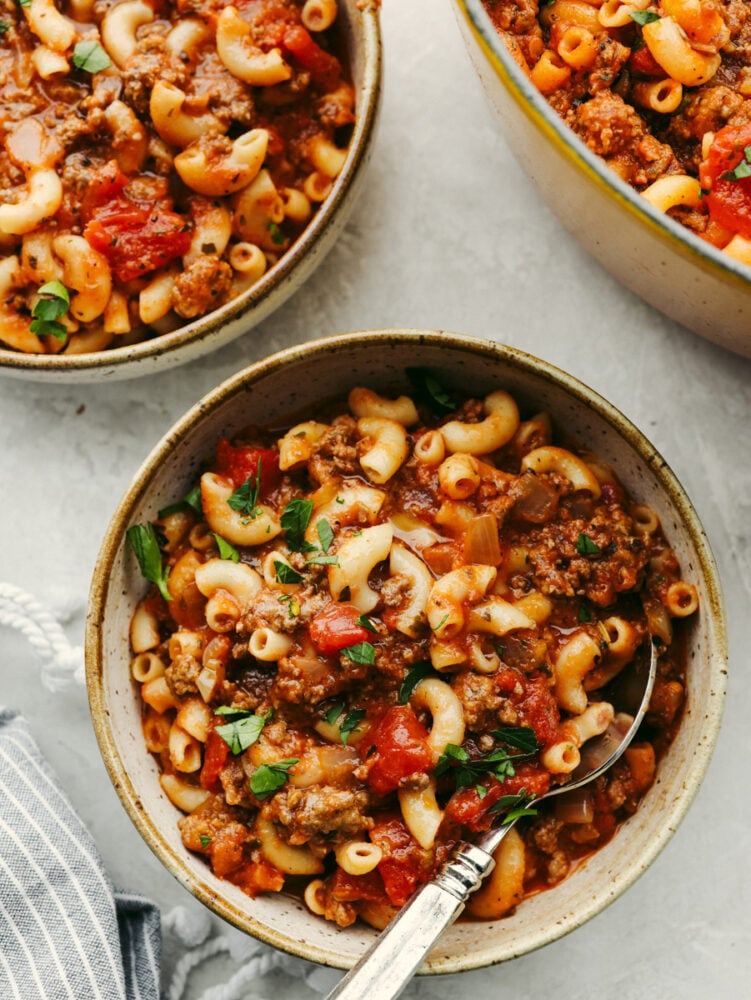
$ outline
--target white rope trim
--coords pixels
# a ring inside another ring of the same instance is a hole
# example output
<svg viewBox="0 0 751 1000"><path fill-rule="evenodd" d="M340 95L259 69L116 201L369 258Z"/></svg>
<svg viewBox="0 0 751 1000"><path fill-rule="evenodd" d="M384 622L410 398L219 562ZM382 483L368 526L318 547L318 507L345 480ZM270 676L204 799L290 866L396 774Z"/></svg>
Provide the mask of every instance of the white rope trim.
<svg viewBox="0 0 751 1000"><path fill-rule="evenodd" d="M58 691L73 683L84 685L85 679L83 648L71 645L55 616L31 594L12 584L0 582L0 625L13 628L21 632L44 660L41 672L42 683L50 691Z"/></svg>

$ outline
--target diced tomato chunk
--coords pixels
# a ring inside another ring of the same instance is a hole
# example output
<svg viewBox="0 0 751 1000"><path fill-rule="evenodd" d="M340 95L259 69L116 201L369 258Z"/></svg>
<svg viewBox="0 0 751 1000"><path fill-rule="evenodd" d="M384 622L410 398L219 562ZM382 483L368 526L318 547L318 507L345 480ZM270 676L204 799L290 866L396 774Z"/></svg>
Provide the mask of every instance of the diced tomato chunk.
<svg viewBox="0 0 751 1000"><path fill-rule="evenodd" d="M238 870L228 876L228 880L240 888L244 892L252 897L264 892L280 892L284 885L284 875L279 869L266 861L256 862L251 861L246 863Z"/></svg>
<svg viewBox="0 0 751 1000"><path fill-rule="evenodd" d="M363 900L379 903L388 903L389 899L385 890L383 880L377 869L363 875L354 875L346 873L343 869L338 868L328 884L329 892L337 901L352 902Z"/></svg>
<svg viewBox="0 0 751 1000"><path fill-rule="evenodd" d="M379 795L384 795L397 789L401 780L414 773L428 771L432 766L433 756L427 741L428 734L409 705L391 707L361 745L365 759L370 765L368 780L371 790Z"/></svg>
<svg viewBox="0 0 751 1000"><path fill-rule="evenodd" d="M236 488L242 485L250 477L255 481L260 460L261 467L259 499L266 497L278 484L281 474L279 466L279 456L277 450L245 445L233 445L226 439L221 439L217 445L214 469L217 473L230 479Z"/></svg>
<svg viewBox="0 0 751 1000"><path fill-rule="evenodd" d="M666 72L657 62L647 46L645 44L642 48L632 50L631 54L628 60L628 67L631 72L637 75L659 78L664 78Z"/></svg>
<svg viewBox="0 0 751 1000"><path fill-rule="evenodd" d="M344 603L330 603L310 623L309 630L310 636L318 652L324 655L328 655L350 646L367 640L370 632L356 622L361 613L352 605Z"/></svg>
<svg viewBox="0 0 751 1000"><path fill-rule="evenodd" d="M545 748L557 739L560 719L560 711L553 692L549 685L546 677L541 676L525 678L523 695L517 705L521 724L531 727L534 731L539 743Z"/></svg>
<svg viewBox="0 0 751 1000"><path fill-rule="evenodd" d="M389 815L377 821L370 833L371 841L383 850L383 858L377 867L390 902L395 906L403 906L411 896L418 884L427 881L432 873L434 859L432 853L424 850L411 835L399 816Z"/></svg>
<svg viewBox="0 0 751 1000"><path fill-rule="evenodd" d="M83 234L92 247L106 257L117 280L127 282L166 265L175 258L183 256L189 250L191 239L191 225L185 218L172 211L156 206L133 201L121 195L95 208Z"/></svg>
<svg viewBox="0 0 751 1000"><path fill-rule="evenodd" d="M463 788L454 793L447 804L446 811L446 820L462 826L473 832L488 829L496 816L488 811L498 800L507 795L516 795L524 791L529 795L538 798L547 792L550 785L550 774L539 766L531 763L522 763L516 767L515 775L500 782L492 778L482 799L474 787Z"/></svg>
<svg viewBox="0 0 751 1000"><path fill-rule="evenodd" d="M742 176L751 166L751 122L740 125L728 125L716 132L707 157L700 165L699 175L702 188L709 193L704 196L711 220L719 226L733 233L737 233L747 239L751 239L751 176Z"/></svg>
<svg viewBox="0 0 751 1000"><path fill-rule="evenodd" d="M127 177L120 169L116 160L110 161L95 174L87 186L82 196L80 213L81 221L85 223L89 222L94 214L95 210L119 197L127 183Z"/></svg>
<svg viewBox="0 0 751 1000"><path fill-rule="evenodd" d="M332 90L338 82L341 72L341 66L336 58L323 50L313 39L308 31L300 25L287 27L282 38L281 44L302 68L310 72L315 86L323 91Z"/></svg>
<svg viewBox="0 0 751 1000"><path fill-rule="evenodd" d="M200 776L200 782L202 787L213 793L219 793L223 790L218 776L226 763L230 753L229 748L224 739L211 729L206 740L203 765Z"/></svg>

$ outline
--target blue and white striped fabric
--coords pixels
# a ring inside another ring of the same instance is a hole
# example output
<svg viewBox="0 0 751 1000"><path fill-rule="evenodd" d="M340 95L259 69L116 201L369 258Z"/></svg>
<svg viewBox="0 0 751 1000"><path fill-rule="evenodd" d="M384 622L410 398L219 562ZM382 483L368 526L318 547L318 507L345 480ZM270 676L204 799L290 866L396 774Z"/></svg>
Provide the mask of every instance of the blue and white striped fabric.
<svg viewBox="0 0 751 1000"><path fill-rule="evenodd" d="M141 896L114 891L91 837L67 799L29 732L27 722L12 711L0 709L0 998L23 1000L159 1000L161 941L160 915L156 906Z"/></svg>

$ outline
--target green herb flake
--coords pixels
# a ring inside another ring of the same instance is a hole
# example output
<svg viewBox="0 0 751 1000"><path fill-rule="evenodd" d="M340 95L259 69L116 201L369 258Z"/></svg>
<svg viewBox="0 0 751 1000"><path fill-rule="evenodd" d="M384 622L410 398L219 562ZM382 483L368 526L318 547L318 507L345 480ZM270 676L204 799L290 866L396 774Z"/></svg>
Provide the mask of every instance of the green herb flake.
<svg viewBox="0 0 751 1000"><path fill-rule="evenodd" d="M530 752L526 750L518 754L509 754L503 747L497 747L487 753L471 758L466 749L449 743L439 758L435 768L435 775L439 776L449 771L454 779L457 789L475 786L483 776L487 775L499 781L503 781L516 775L514 762L529 756Z"/></svg>
<svg viewBox="0 0 751 1000"><path fill-rule="evenodd" d="M537 810L526 805L533 800L534 796L530 795L525 789L521 789L519 793L502 796L487 810L488 814L495 814L504 811L503 825L508 825L525 816L537 816Z"/></svg>
<svg viewBox="0 0 751 1000"><path fill-rule="evenodd" d="M362 614L356 619L356 623L361 627L372 633L377 634L377 629L366 615Z"/></svg>
<svg viewBox="0 0 751 1000"><path fill-rule="evenodd" d="M437 632L441 630L444 625L445 625L449 618L449 614L447 612L433 630L433 631Z"/></svg>
<svg viewBox="0 0 751 1000"><path fill-rule="evenodd" d="M328 709L324 715L325 721L331 725L334 725L344 710L344 704L339 703Z"/></svg>
<svg viewBox="0 0 751 1000"><path fill-rule="evenodd" d="M291 767L298 763L299 758L290 758L270 764L262 764L254 771L250 779L250 789L257 798L262 801L268 798L285 784L289 777L289 771Z"/></svg>
<svg viewBox="0 0 751 1000"><path fill-rule="evenodd" d="M490 734L498 741L514 747L529 755L536 753L541 748L534 730L529 727L506 727L494 731Z"/></svg>
<svg viewBox="0 0 751 1000"><path fill-rule="evenodd" d="M366 712L362 709L354 709L349 712L339 728L341 743L346 746L351 733L358 731L357 727L360 722L365 716Z"/></svg>
<svg viewBox="0 0 751 1000"><path fill-rule="evenodd" d="M435 413L440 415L452 412L457 408L456 402L444 387L425 368L407 368L406 373L416 390L421 400Z"/></svg>
<svg viewBox="0 0 751 1000"><path fill-rule="evenodd" d="M276 559L273 563L277 582L284 584L293 584L300 583L304 578L291 566Z"/></svg>
<svg viewBox="0 0 751 1000"><path fill-rule="evenodd" d="M169 574L169 568L165 569L161 552L154 527L151 522L144 525L134 525L127 529L126 537L135 555L144 578L155 584L166 601L171 601L172 597L167 586L167 581Z"/></svg>
<svg viewBox="0 0 751 1000"><path fill-rule="evenodd" d="M310 520L314 506L312 501L300 498L292 498L284 508L280 518L281 526L285 533L285 539L290 551L303 551L305 546L304 534Z"/></svg>
<svg viewBox="0 0 751 1000"><path fill-rule="evenodd" d="M629 13L631 19L641 26L660 20L660 15L653 11L636 10Z"/></svg>
<svg viewBox="0 0 751 1000"><path fill-rule="evenodd" d="M67 329L59 320L69 310L70 298L68 290L62 282L55 280L42 285L38 290L39 298L32 311L33 320L30 325L30 331L38 336L50 335L64 342L68 335Z"/></svg>
<svg viewBox="0 0 751 1000"><path fill-rule="evenodd" d="M587 623L592 621L592 616L591 612L586 604L582 603L578 608L577 617L578 622L583 623Z"/></svg>
<svg viewBox="0 0 751 1000"><path fill-rule="evenodd" d="M338 557L335 555L320 555L318 556L314 556L306 560L306 565L339 565Z"/></svg>
<svg viewBox="0 0 751 1000"><path fill-rule="evenodd" d="M272 241L276 246L280 246L284 243L286 238L284 233L278 225L274 221L270 221L267 227Z"/></svg>
<svg viewBox="0 0 751 1000"><path fill-rule="evenodd" d="M484 785L476 785L475 790L481 800L484 799L488 792L488 787Z"/></svg>
<svg viewBox="0 0 751 1000"><path fill-rule="evenodd" d="M182 511L187 507L193 510L199 517L203 515L200 484L196 484L186 495L183 499L165 508L161 509L158 513L158 517L162 518L178 512Z"/></svg>
<svg viewBox="0 0 751 1000"><path fill-rule="evenodd" d="M270 717L270 712L262 716L247 714L234 719L225 725L217 726L215 731L226 743L233 755L237 755L243 752L257 741L266 723Z"/></svg>
<svg viewBox="0 0 751 1000"><path fill-rule="evenodd" d="M576 551L579 555L586 556L594 556L599 555L601 551L598 545L585 533L579 533L575 545Z"/></svg>
<svg viewBox="0 0 751 1000"><path fill-rule="evenodd" d="M751 143L743 148L743 158L736 166L733 170L727 171L721 174L720 178L724 180L735 181L751 177Z"/></svg>
<svg viewBox="0 0 751 1000"><path fill-rule="evenodd" d="M278 597L279 603L287 604L288 615L291 620L299 616L300 612L300 606L291 594L284 594Z"/></svg>
<svg viewBox="0 0 751 1000"><path fill-rule="evenodd" d="M364 641L342 649L341 654L352 661L359 664L372 665L375 663L376 649L371 643Z"/></svg>
<svg viewBox="0 0 751 1000"><path fill-rule="evenodd" d="M254 519L262 513L262 509L258 505L258 495L261 481L262 461L259 456L255 477L251 474L241 486L237 488L227 500L227 503L231 509L249 518Z"/></svg>
<svg viewBox="0 0 751 1000"><path fill-rule="evenodd" d="M4 36L12 26L10 23L0 19L0 37Z"/></svg>
<svg viewBox="0 0 751 1000"><path fill-rule="evenodd" d="M405 677L399 690L398 699L399 704L407 704L411 696L414 689L421 680L433 672L433 668L430 662L425 661L418 664L409 670Z"/></svg>
<svg viewBox="0 0 751 1000"><path fill-rule="evenodd" d="M215 532L211 532L217 544L220 558L230 560L235 563L239 563L240 558L238 550L227 541Z"/></svg>
<svg viewBox="0 0 751 1000"><path fill-rule="evenodd" d="M319 539L322 551L326 554L334 540L334 533L332 527L326 519L322 518L316 523L316 529Z"/></svg>
<svg viewBox="0 0 751 1000"><path fill-rule="evenodd" d="M201 835L199 839L200 839L201 846L205 849L213 842L213 837Z"/></svg>
<svg viewBox="0 0 751 1000"><path fill-rule="evenodd" d="M110 67L111 61L107 53L97 41L81 41L75 45L72 58L73 65L78 69L93 74Z"/></svg>

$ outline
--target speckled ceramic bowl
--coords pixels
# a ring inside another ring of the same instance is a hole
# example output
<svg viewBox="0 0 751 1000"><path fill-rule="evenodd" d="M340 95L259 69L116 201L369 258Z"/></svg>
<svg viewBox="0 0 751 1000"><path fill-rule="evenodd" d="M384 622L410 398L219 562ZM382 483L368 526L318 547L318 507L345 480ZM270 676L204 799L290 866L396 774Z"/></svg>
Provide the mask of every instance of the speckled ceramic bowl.
<svg viewBox="0 0 751 1000"><path fill-rule="evenodd" d="M172 332L129 346L81 355L28 355L0 347L0 374L48 382L90 382L148 375L189 361L218 348L250 330L285 302L310 276L331 248L344 227L362 185L376 127L380 105L382 60L378 1L340 0L338 22L342 28L348 51L356 93L357 117L346 162L330 194L303 233L276 265L270 268L258 283L224 306L192 321Z"/></svg>
<svg viewBox="0 0 751 1000"><path fill-rule="evenodd" d="M559 117L510 56L483 8L482 0L453 0L461 33L508 144L542 198L576 239L614 276L656 308L698 334L737 353L751 357L751 270L689 232L650 204L624 182L587 148Z"/></svg>
<svg viewBox="0 0 751 1000"><path fill-rule="evenodd" d="M193 407L169 432L147 458L115 512L101 548L91 590L86 643L87 674L91 711L101 751L118 794L143 838L170 871L201 901L238 927L295 955L338 967L350 967L371 941L375 931L358 925L343 930L314 916L292 896L273 895L250 899L233 885L215 878L204 861L184 848L176 825L180 814L159 789L157 766L142 744L138 693L129 673L128 624L136 603L144 594L144 582L124 543L127 526L154 518L158 510L184 494L221 436L231 436L248 424L277 424L361 383L392 395L409 389L405 366L426 366L450 387L480 395L500 386L510 391L526 406L549 410L560 428L593 448L615 466L632 495L656 509L688 579L699 587L701 606L688 640L688 703L682 727L642 805L611 842L558 887L525 900L514 915L499 922L457 924L448 931L427 960L425 972L448 973L484 966L517 956L559 938L601 911L643 872L668 841L688 807L707 767L719 726L725 685L726 643L721 593L714 562L696 512L665 462L632 424L597 394L555 367L508 347L444 333L394 330L343 335L284 351L233 376Z"/></svg>

